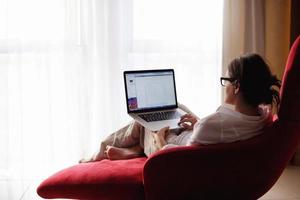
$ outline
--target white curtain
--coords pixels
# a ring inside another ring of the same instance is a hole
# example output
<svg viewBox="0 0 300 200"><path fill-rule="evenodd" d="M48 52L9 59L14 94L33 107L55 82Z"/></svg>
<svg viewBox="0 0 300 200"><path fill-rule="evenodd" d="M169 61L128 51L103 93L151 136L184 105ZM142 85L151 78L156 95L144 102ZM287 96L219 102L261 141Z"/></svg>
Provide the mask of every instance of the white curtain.
<svg viewBox="0 0 300 200"><path fill-rule="evenodd" d="M265 56L265 1L259 0L224 0L223 37L223 72L224 74L230 61L236 57L246 53L258 53L263 56Z"/></svg>
<svg viewBox="0 0 300 200"><path fill-rule="evenodd" d="M246 53L257 53L265 57L265 1L259 0L224 0L223 11L223 36L222 64L222 74L225 75L229 64L233 59ZM224 99L224 89L222 92L222 99Z"/></svg>
<svg viewBox="0 0 300 200"><path fill-rule="evenodd" d="M55 171L74 164L81 158L89 155L98 148L99 143L106 136L131 120L126 113L124 88L122 74L123 70L136 69L175 68L178 101L185 104L201 117L213 112L221 102L219 80L221 71L222 23L222 3L218 0L205 1L189 0L92 0L88 1L78 0L0 0L0 171L0 199L37 199L24 192L31 187L26 181L45 178ZM21 180L23 181L20 187L15 187Z"/></svg>

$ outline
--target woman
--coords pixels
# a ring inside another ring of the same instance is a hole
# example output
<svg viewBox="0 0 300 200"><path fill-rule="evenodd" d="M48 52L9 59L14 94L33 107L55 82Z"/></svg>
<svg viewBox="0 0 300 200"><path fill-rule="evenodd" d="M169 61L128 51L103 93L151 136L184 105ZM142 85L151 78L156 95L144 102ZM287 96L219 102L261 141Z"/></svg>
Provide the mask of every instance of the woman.
<svg viewBox="0 0 300 200"><path fill-rule="evenodd" d="M279 102L279 93L271 87L276 86L280 89L280 82L276 77L272 75L270 69L261 56L257 54L248 54L233 60L229 65L226 77L220 77L221 85L225 87L225 105L220 106L216 112L202 119L201 120L183 105L178 105L188 113L180 118L179 124L183 129L178 133L170 132L168 127L163 128L156 133L151 132L143 127L135 121L111 135L104 141L101 144L100 150L91 158L87 160L82 160L79 162L85 162L98 161L107 158L112 160L119 159L127 159L137 157L143 155L144 153L148 156L156 151L177 146L206 144L227 143L241 140L245 140L260 134L267 123L271 122L272 118L271 109L273 105L278 106Z"/></svg>

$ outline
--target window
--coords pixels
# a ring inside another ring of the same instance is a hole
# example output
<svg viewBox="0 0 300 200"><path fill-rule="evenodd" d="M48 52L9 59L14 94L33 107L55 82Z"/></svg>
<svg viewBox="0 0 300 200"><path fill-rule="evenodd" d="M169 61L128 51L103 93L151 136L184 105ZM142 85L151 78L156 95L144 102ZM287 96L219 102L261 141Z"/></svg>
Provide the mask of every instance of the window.
<svg viewBox="0 0 300 200"><path fill-rule="evenodd" d="M222 32L222 1L216 0L209 1L189 0L150 0L133 0L133 6L132 45L129 54L129 61L128 66L137 69L144 68L148 69L159 68L175 68L178 101L185 104L195 112L202 116L209 114L214 111L221 102L219 79L221 72Z"/></svg>

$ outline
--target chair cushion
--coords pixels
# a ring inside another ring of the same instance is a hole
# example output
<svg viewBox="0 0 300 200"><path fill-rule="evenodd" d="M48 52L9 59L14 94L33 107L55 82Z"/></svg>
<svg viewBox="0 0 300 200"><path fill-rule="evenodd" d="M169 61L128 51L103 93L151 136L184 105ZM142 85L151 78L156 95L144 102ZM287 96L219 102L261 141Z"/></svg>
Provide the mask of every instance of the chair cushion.
<svg viewBox="0 0 300 200"><path fill-rule="evenodd" d="M117 161L104 160L97 162L79 164L65 169L54 174L42 182L37 189L37 193L44 198L61 198L84 199L131 199L129 200L138 199L144 199L144 194L142 172L146 158L147 157L138 158L127 160L115 160Z"/></svg>

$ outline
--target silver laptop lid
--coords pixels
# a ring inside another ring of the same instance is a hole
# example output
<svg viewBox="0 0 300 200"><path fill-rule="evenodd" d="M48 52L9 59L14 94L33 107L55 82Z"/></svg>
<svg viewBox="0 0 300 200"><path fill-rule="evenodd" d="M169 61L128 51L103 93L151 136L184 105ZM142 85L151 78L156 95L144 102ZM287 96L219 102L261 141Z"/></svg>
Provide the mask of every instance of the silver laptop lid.
<svg viewBox="0 0 300 200"><path fill-rule="evenodd" d="M160 70L150 70L128 71L124 71L124 81L125 85L126 97L127 109L128 113L144 112L153 111L163 110L177 108L177 102L175 81L174 70L172 69L162 69Z"/></svg>

